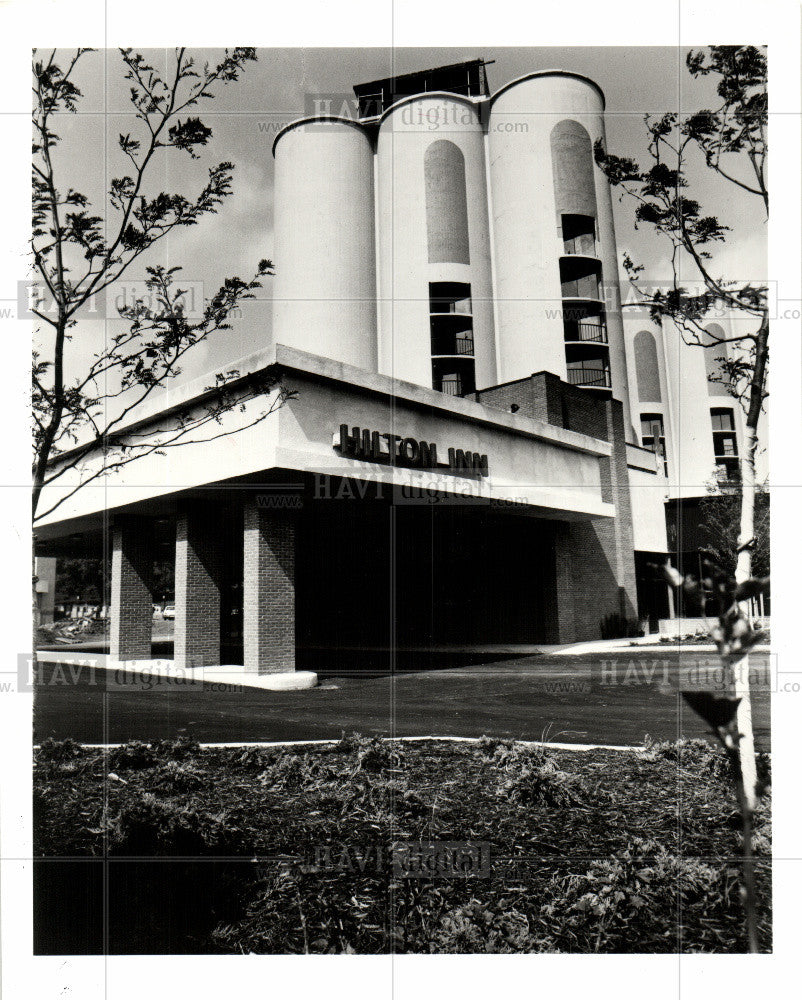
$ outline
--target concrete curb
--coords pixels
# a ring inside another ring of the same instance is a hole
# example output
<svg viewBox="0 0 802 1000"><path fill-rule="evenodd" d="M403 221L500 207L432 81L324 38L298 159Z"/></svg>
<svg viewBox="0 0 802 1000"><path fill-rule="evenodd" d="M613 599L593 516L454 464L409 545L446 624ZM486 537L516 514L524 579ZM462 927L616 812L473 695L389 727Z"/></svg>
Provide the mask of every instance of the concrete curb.
<svg viewBox="0 0 802 1000"><path fill-rule="evenodd" d="M337 745L341 739L317 739L308 740L264 742L222 742L200 743L200 749L264 749L288 747ZM522 746L537 747L583 752L595 750L609 750L623 752L643 752L644 746L568 743L542 741L514 740L513 742ZM401 737L383 737L389 741L404 742L441 742L478 743L485 737L437 736L399 736ZM120 743L96 744L85 743L80 745L87 749L112 749L125 745Z"/></svg>
<svg viewBox="0 0 802 1000"><path fill-rule="evenodd" d="M715 646L710 642L703 644L679 642L675 641L658 643L643 641L652 637L645 637L640 639L610 640L584 643L557 650L550 651L549 655L558 656L574 656L590 654L629 651L640 651L651 652L656 651L671 652L675 651L686 652L706 652L712 655L718 655ZM770 647L766 645L756 645L749 651L753 653L770 653Z"/></svg>
<svg viewBox="0 0 802 1000"><path fill-rule="evenodd" d="M43 664L68 664L119 673L180 681L192 684L204 683L271 691L292 691L312 689L318 685L318 675L311 671L295 671L260 675L244 671L241 665L226 665L180 669L176 668L173 660L142 660L112 661L107 654L72 653L59 651L39 653L39 661Z"/></svg>

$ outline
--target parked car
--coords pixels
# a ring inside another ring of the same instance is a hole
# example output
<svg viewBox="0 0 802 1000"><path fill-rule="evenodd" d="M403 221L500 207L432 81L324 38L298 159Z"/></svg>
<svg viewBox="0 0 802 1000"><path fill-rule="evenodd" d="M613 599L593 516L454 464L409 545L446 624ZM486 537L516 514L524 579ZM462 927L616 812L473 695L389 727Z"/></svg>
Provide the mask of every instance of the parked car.
<svg viewBox="0 0 802 1000"><path fill-rule="evenodd" d="M176 613L174 604L165 604L163 611L163 619L175 619Z"/></svg>

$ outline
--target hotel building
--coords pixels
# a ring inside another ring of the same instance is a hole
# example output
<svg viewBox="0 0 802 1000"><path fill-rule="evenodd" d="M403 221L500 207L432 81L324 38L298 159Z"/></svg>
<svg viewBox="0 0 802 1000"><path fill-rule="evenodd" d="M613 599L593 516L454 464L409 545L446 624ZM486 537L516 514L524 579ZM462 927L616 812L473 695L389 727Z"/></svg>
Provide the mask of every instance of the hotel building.
<svg viewBox="0 0 802 1000"><path fill-rule="evenodd" d="M111 554L111 658L143 660L151 657L151 571L155 558L175 558L175 665L239 664L256 673L289 671L361 649L393 656L398 649L571 642L592 639L626 621L655 622L672 614L668 591L654 580L647 564L669 558L666 506L703 493L717 466L731 472L741 448L740 408L707 378L708 351L680 346L678 331L657 328L635 310L622 309L611 192L593 157L593 143L604 136L604 94L591 79L558 69L530 73L490 94L480 60L356 86L357 115L316 115L291 122L275 137L273 340L253 329L254 354L238 363L245 406L222 417L223 434L208 442L151 455L69 498L36 529L40 556ZM170 393L170 403L139 414L128 433L160 435L213 402L215 392L198 383ZM268 398L248 399L247 387L261 377L289 397L265 422L253 420ZM51 503L74 485L66 478L49 489Z"/></svg>

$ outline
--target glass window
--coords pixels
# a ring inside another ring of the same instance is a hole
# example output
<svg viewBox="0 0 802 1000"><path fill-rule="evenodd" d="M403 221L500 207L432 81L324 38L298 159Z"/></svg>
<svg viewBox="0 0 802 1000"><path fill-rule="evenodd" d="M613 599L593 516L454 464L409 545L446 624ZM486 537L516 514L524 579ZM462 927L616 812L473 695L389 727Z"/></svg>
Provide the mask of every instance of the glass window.
<svg viewBox="0 0 802 1000"><path fill-rule="evenodd" d="M662 457L665 475L668 476L667 453L664 426L662 414L658 413L644 413L641 417L641 434L642 446L651 450Z"/></svg>
<svg viewBox="0 0 802 1000"><path fill-rule="evenodd" d="M737 436L735 430L735 424L734 411L730 408L713 408L711 412L712 433L715 462L721 479L734 480L738 478L740 473L738 455Z"/></svg>
<svg viewBox="0 0 802 1000"><path fill-rule="evenodd" d="M732 431L735 429L734 422L734 415L732 409L712 409L711 414L712 425L714 431Z"/></svg>

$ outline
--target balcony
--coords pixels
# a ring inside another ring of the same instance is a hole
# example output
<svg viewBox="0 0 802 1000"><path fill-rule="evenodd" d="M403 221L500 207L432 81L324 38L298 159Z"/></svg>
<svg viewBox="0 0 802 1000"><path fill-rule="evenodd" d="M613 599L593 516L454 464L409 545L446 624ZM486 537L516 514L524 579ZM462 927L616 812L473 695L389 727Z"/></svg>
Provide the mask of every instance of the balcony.
<svg viewBox="0 0 802 1000"><path fill-rule="evenodd" d="M433 357L468 356L473 356L474 348L472 321L472 316L459 313L436 313L430 315L431 353Z"/></svg>
<svg viewBox="0 0 802 1000"><path fill-rule="evenodd" d="M472 331L468 330L455 335L441 334L432 337L432 344L431 349L432 357L474 357L474 344Z"/></svg>
<svg viewBox="0 0 802 1000"><path fill-rule="evenodd" d="M563 248L563 254L567 256L576 256L597 257L597 252L595 233L595 219L589 216L564 214L561 218L561 224Z"/></svg>
<svg viewBox="0 0 802 1000"><path fill-rule="evenodd" d="M563 300L569 299L578 300L591 300L598 303L602 301L600 282L597 275L588 275L580 278L561 281L561 296Z"/></svg>
<svg viewBox="0 0 802 1000"><path fill-rule="evenodd" d="M611 390L611 379L610 370L606 368L583 366L573 366L567 368L567 376L566 381L570 384L578 387Z"/></svg>
<svg viewBox="0 0 802 1000"><path fill-rule="evenodd" d="M580 320L564 320L564 338L566 342L581 343L608 344L608 338L606 324L602 318L590 319Z"/></svg>
<svg viewBox="0 0 802 1000"><path fill-rule="evenodd" d="M597 259L596 242L592 236L585 236L563 241L563 247L562 254L565 256L577 256Z"/></svg>
<svg viewBox="0 0 802 1000"><path fill-rule="evenodd" d="M471 292L470 283L450 282L429 282L430 315L455 315L468 316L472 315Z"/></svg>
<svg viewBox="0 0 802 1000"><path fill-rule="evenodd" d="M433 388L448 395L457 396L464 396L476 391L474 358L470 354L457 357L432 357L432 382Z"/></svg>
<svg viewBox="0 0 802 1000"><path fill-rule="evenodd" d="M569 299L577 303L598 304L602 303L601 264L597 259L593 258L573 256L575 257L561 257L559 264L561 288L561 294L564 306ZM569 318L579 319L584 317L575 315Z"/></svg>

